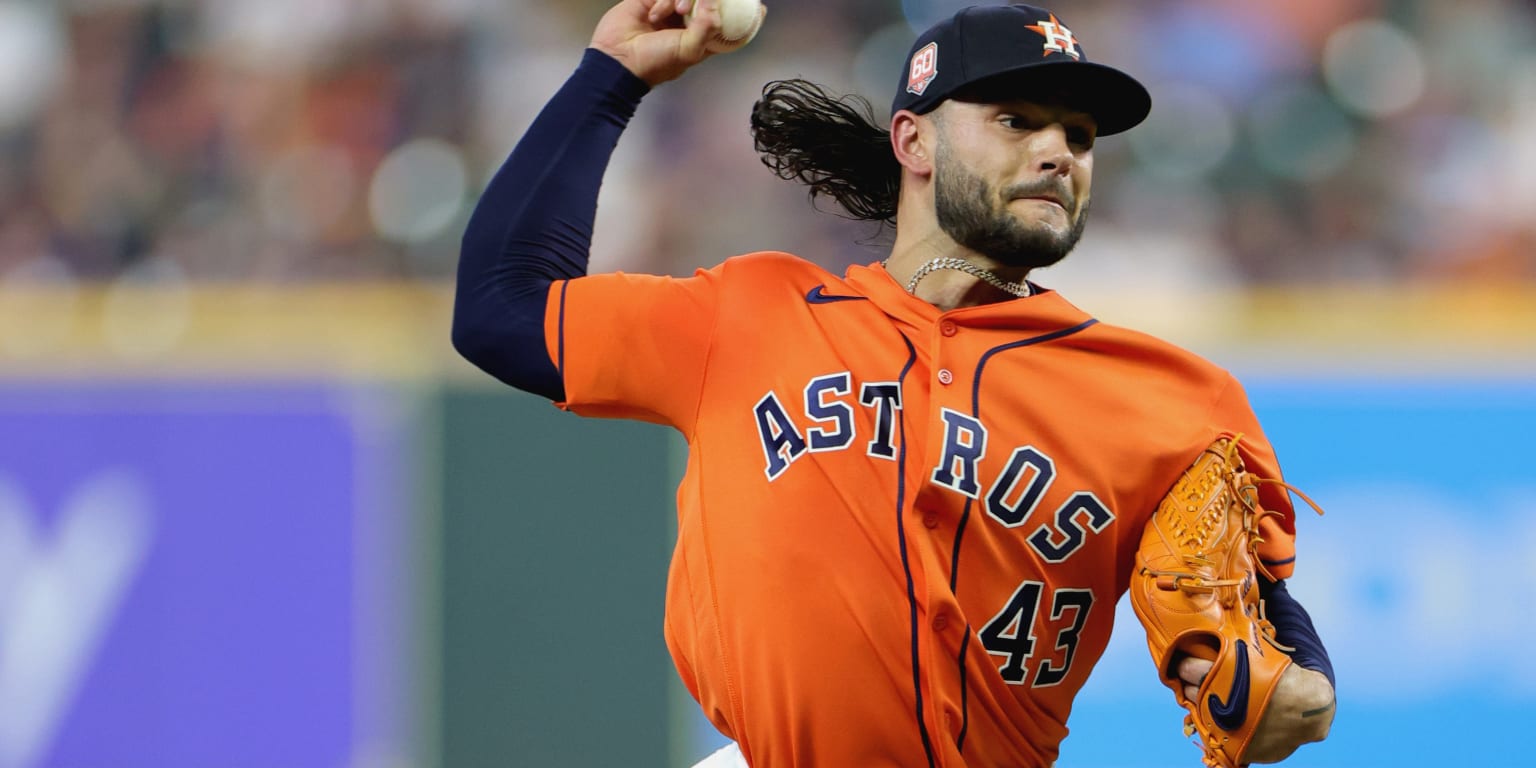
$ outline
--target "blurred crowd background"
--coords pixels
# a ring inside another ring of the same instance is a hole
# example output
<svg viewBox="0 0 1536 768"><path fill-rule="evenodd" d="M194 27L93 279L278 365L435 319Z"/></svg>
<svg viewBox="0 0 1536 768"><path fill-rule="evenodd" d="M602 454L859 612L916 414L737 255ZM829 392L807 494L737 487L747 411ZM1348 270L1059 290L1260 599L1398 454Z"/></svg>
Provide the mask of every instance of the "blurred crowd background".
<svg viewBox="0 0 1536 768"><path fill-rule="evenodd" d="M302 281L452 277L459 234L479 189L578 58L607 0L0 0L0 281ZM1054 6L1093 59L1125 68L1148 83L1156 104L1150 121L1135 132L1100 142L1095 212L1079 265L1099 281L1234 286L1536 281L1536 4L1527 0L1059 0ZM747 113L763 82L800 75L869 99L883 120L913 32L964 4L955 0L771 0L769 23L753 46L653 92L622 143L604 190L596 266L682 274L742 251L777 249L795 252L834 268L881 258L882 231L809 211L803 189L774 178L757 162L747 129Z"/></svg>

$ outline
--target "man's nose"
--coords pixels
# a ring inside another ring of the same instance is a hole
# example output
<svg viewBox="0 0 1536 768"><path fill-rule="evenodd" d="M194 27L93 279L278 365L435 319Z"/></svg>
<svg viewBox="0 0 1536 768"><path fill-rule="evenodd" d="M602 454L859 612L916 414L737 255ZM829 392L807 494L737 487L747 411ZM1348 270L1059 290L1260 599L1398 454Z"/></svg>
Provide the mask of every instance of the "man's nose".
<svg viewBox="0 0 1536 768"><path fill-rule="evenodd" d="M1075 156L1071 150L1065 126L1059 124L1052 124L1039 130L1036 134L1031 148L1034 154L1036 169L1042 173L1051 173L1064 176L1071 172L1075 163Z"/></svg>

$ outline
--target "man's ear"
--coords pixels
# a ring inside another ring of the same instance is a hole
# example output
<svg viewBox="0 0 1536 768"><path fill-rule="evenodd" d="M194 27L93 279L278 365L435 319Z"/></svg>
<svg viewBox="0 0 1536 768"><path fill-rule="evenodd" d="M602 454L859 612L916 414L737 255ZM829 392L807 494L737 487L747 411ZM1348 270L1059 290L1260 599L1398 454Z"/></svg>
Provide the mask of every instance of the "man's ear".
<svg viewBox="0 0 1536 768"><path fill-rule="evenodd" d="M906 110L900 110L892 118L890 134L893 153L900 164L908 171L920 176L932 175L934 149L936 137L932 120Z"/></svg>

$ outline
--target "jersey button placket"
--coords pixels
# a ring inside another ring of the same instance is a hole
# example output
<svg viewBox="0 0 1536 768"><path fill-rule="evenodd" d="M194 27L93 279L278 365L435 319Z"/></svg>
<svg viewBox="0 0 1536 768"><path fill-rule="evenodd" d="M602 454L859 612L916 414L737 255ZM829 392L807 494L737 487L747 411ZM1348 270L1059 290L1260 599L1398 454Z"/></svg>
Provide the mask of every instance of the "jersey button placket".
<svg viewBox="0 0 1536 768"><path fill-rule="evenodd" d="M938 329L942 339L951 339L956 336L959 330L959 325L952 320L945 319L939 322ZM936 377L939 383L944 386L952 385L955 378L953 372L947 368L940 368L937 372ZM952 346L941 342L936 345L940 358L944 355L945 347Z"/></svg>

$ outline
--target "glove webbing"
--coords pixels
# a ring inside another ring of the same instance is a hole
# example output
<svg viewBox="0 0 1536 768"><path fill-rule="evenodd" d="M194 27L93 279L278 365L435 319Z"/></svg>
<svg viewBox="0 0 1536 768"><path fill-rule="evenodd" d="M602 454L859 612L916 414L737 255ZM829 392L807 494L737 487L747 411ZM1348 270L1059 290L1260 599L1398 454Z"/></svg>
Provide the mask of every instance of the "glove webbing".
<svg viewBox="0 0 1536 768"><path fill-rule="evenodd" d="M1306 494L1290 484L1280 480L1256 477L1247 471L1237 453L1237 446L1244 434L1238 433L1226 445L1222 465L1237 468L1220 478L1244 507L1244 529L1248 536L1248 547L1255 555L1253 560L1260 573L1272 582L1277 580L1268 570L1256 553L1257 545L1264 541L1258 530L1259 521L1266 517L1281 513L1259 507L1256 496L1257 484L1278 485L1297 495L1320 515L1324 514L1322 508ZM1190 593L1211 593L1222 587L1240 587L1243 583L1243 579L1209 579L1189 571L1147 570L1147 574L1156 577L1156 586L1166 591L1177 589ZM1194 545L1202 543L1220 522L1217 515L1207 515L1198 529L1183 532L1186 544ZM1185 562L1192 567L1212 568L1215 563L1202 553L1184 555ZM1223 604L1232 605L1234 595L1223 595ZM1189 509L1192 513L1195 509L1192 504Z"/></svg>

